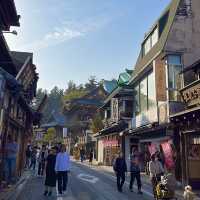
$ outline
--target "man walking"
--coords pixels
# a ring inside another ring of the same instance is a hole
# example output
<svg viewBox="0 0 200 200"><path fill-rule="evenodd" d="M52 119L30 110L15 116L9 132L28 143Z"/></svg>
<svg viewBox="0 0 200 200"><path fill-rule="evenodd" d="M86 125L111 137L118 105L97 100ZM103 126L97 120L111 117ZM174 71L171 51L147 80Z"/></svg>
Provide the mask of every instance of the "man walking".
<svg viewBox="0 0 200 200"><path fill-rule="evenodd" d="M58 189L59 195L61 195L66 192L68 180L68 173L70 169L70 157L68 153L67 154L65 145L62 145L61 147L61 151L57 154L55 168L56 174L57 172L58 185Z"/></svg>
<svg viewBox="0 0 200 200"><path fill-rule="evenodd" d="M137 180L138 192L138 194L142 194L141 187L142 186L141 182L140 169L139 162L140 158L139 157L140 155L137 149L135 148L134 148L131 156L130 157L130 171L131 175L130 184L129 188L132 193L133 191L133 186L135 179Z"/></svg>
<svg viewBox="0 0 200 200"><path fill-rule="evenodd" d="M125 180L125 175L127 171L127 165L122 152L120 152L118 157L117 157L113 167L117 178L117 188L119 192L122 192L122 188L124 184Z"/></svg>
<svg viewBox="0 0 200 200"><path fill-rule="evenodd" d="M43 176L44 175L45 165L45 161L47 157L47 155L46 146L44 145L43 144L42 149L39 154L38 163L39 164L38 167L38 176Z"/></svg>
<svg viewBox="0 0 200 200"><path fill-rule="evenodd" d="M15 183L16 173L16 165L17 155L19 150L19 146L18 145L15 141L11 135L8 135L7 140L8 141L6 145L5 146L5 161L6 173L7 171L6 176L6 178L7 184L11 184L13 180L13 178Z"/></svg>

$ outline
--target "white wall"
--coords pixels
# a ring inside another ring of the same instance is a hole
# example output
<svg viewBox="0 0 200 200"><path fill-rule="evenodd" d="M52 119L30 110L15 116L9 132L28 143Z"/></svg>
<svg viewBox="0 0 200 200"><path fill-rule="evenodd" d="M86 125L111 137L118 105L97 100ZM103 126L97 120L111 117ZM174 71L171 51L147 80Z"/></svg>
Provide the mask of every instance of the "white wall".
<svg viewBox="0 0 200 200"><path fill-rule="evenodd" d="M104 148L103 141L102 140L98 140L98 161L97 159L98 163L103 163L103 158Z"/></svg>

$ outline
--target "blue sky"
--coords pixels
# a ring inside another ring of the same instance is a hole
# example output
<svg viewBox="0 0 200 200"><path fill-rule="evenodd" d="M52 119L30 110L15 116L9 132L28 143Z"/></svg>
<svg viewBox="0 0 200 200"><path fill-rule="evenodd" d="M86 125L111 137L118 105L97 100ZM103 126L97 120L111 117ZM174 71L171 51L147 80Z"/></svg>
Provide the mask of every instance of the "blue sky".
<svg viewBox="0 0 200 200"><path fill-rule="evenodd" d="M49 90L56 85L62 88L66 88L68 80L74 80L77 84L86 82L91 74L100 79L108 79L117 78L119 73L126 68L133 68L139 52L141 42L145 34L171 0L76 0L15 0L18 13L21 17L20 22L22 27L18 28L12 27L18 32L18 36L6 34L7 41L11 50L29 51L34 53L34 62L40 75L40 78L38 86Z"/></svg>

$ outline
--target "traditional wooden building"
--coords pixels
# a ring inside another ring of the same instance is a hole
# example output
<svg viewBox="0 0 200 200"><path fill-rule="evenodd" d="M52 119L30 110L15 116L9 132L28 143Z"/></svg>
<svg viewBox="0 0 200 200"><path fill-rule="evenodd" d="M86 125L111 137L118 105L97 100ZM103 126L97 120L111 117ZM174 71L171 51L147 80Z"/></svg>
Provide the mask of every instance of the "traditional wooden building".
<svg viewBox="0 0 200 200"><path fill-rule="evenodd" d="M2 69L1 73L4 77L5 83L1 90L3 94L2 96L1 113L1 147L3 151L5 145L7 141L7 136L10 134L19 145L19 150L17 160L17 169L18 175L20 175L24 167L25 151L26 145L31 139L33 131L33 124L35 120L35 116L38 114L31 108L32 101L35 96L36 92L38 78L38 74L36 72L36 67L32 64L33 55L28 53L21 52L17 52L13 53L9 52L11 56L12 61L17 73L13 75L9 73ZM13 87L8 86L11 80L14 84ZM3 161L4 154L2 154L2 163ZM21 59L22 56L25 59ZM7 77L10 79L7 81Z"/></svg>
<svg viewBox="0 0 200 200"><path fill-rule="evenodd" d="M179 139L178 143L181 155L181 163L180 168L181 176L183 184L187 185L187 184L191 185L195 189L200 189L200 170L199 172L200 166L200 60L199 60L183 70L184 84L182 88L180 89L180 93L185 104L184 110L175 114L170 116L171 122L179 134Z"/></svg>
<svg viewBox="0 0 200 200"><path fill-rule="evenodd" d="M116 87L107 97L104 101L104 105L100 108L104 113L104 128L100 132L96 134L98 151L97 161L106 165L112 165L113 161L120 150L123 152L127 160L130 153L129 143L126 137L125 133L131 123L133 112L133 89L127 85L131 77L133 71L127 70L119 75L118 83Z"/></svg>
<svg viewBox="0 0 200 200"><path fill-rule="evenodd" d="M67 144L66 145L72 149L73 149L74 145L78 146L79 148L83 148L85 149L87 154L89 154L90 149L92 149L96 151L96 142L92 136L93 133L90 129L91 120L96 114L99 107L102 106L104 100L106 96L110 91L113 85L114 80L110 82L106 81L106 85L105 83L92 90L82 97L77 99L74 99L65 103L65 109L64 113L67 119L68 136L65 139L65 140Z"/></svg>

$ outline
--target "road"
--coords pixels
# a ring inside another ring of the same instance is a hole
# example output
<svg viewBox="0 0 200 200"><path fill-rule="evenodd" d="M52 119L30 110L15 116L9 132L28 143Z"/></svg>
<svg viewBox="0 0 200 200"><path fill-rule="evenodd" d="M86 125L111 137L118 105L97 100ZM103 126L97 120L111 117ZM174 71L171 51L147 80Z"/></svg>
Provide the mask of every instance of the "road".
<svg viewBox="0 0 200 200"><path fill-rule="evenodd" d="M146 200L152 200L152 198L145 194L141 195L143 196L137 194L136 191L133 193L129 192L127 183L124 185L124 189L123 193L119 193L116 188L115 178L110 174L99 171L94 170L86 166L81 165L73 162L69 178L69 182L66 196L61 197L57 197L55 190L53 197L44 197L43 194L44 188L43 184L45 179L39 177L31 176L20 195L18 196L17 200L43 200L47 199L56 200L122 200L120 199L126 200L130 200L132 199L137 200L141 199Z"/></svg>

